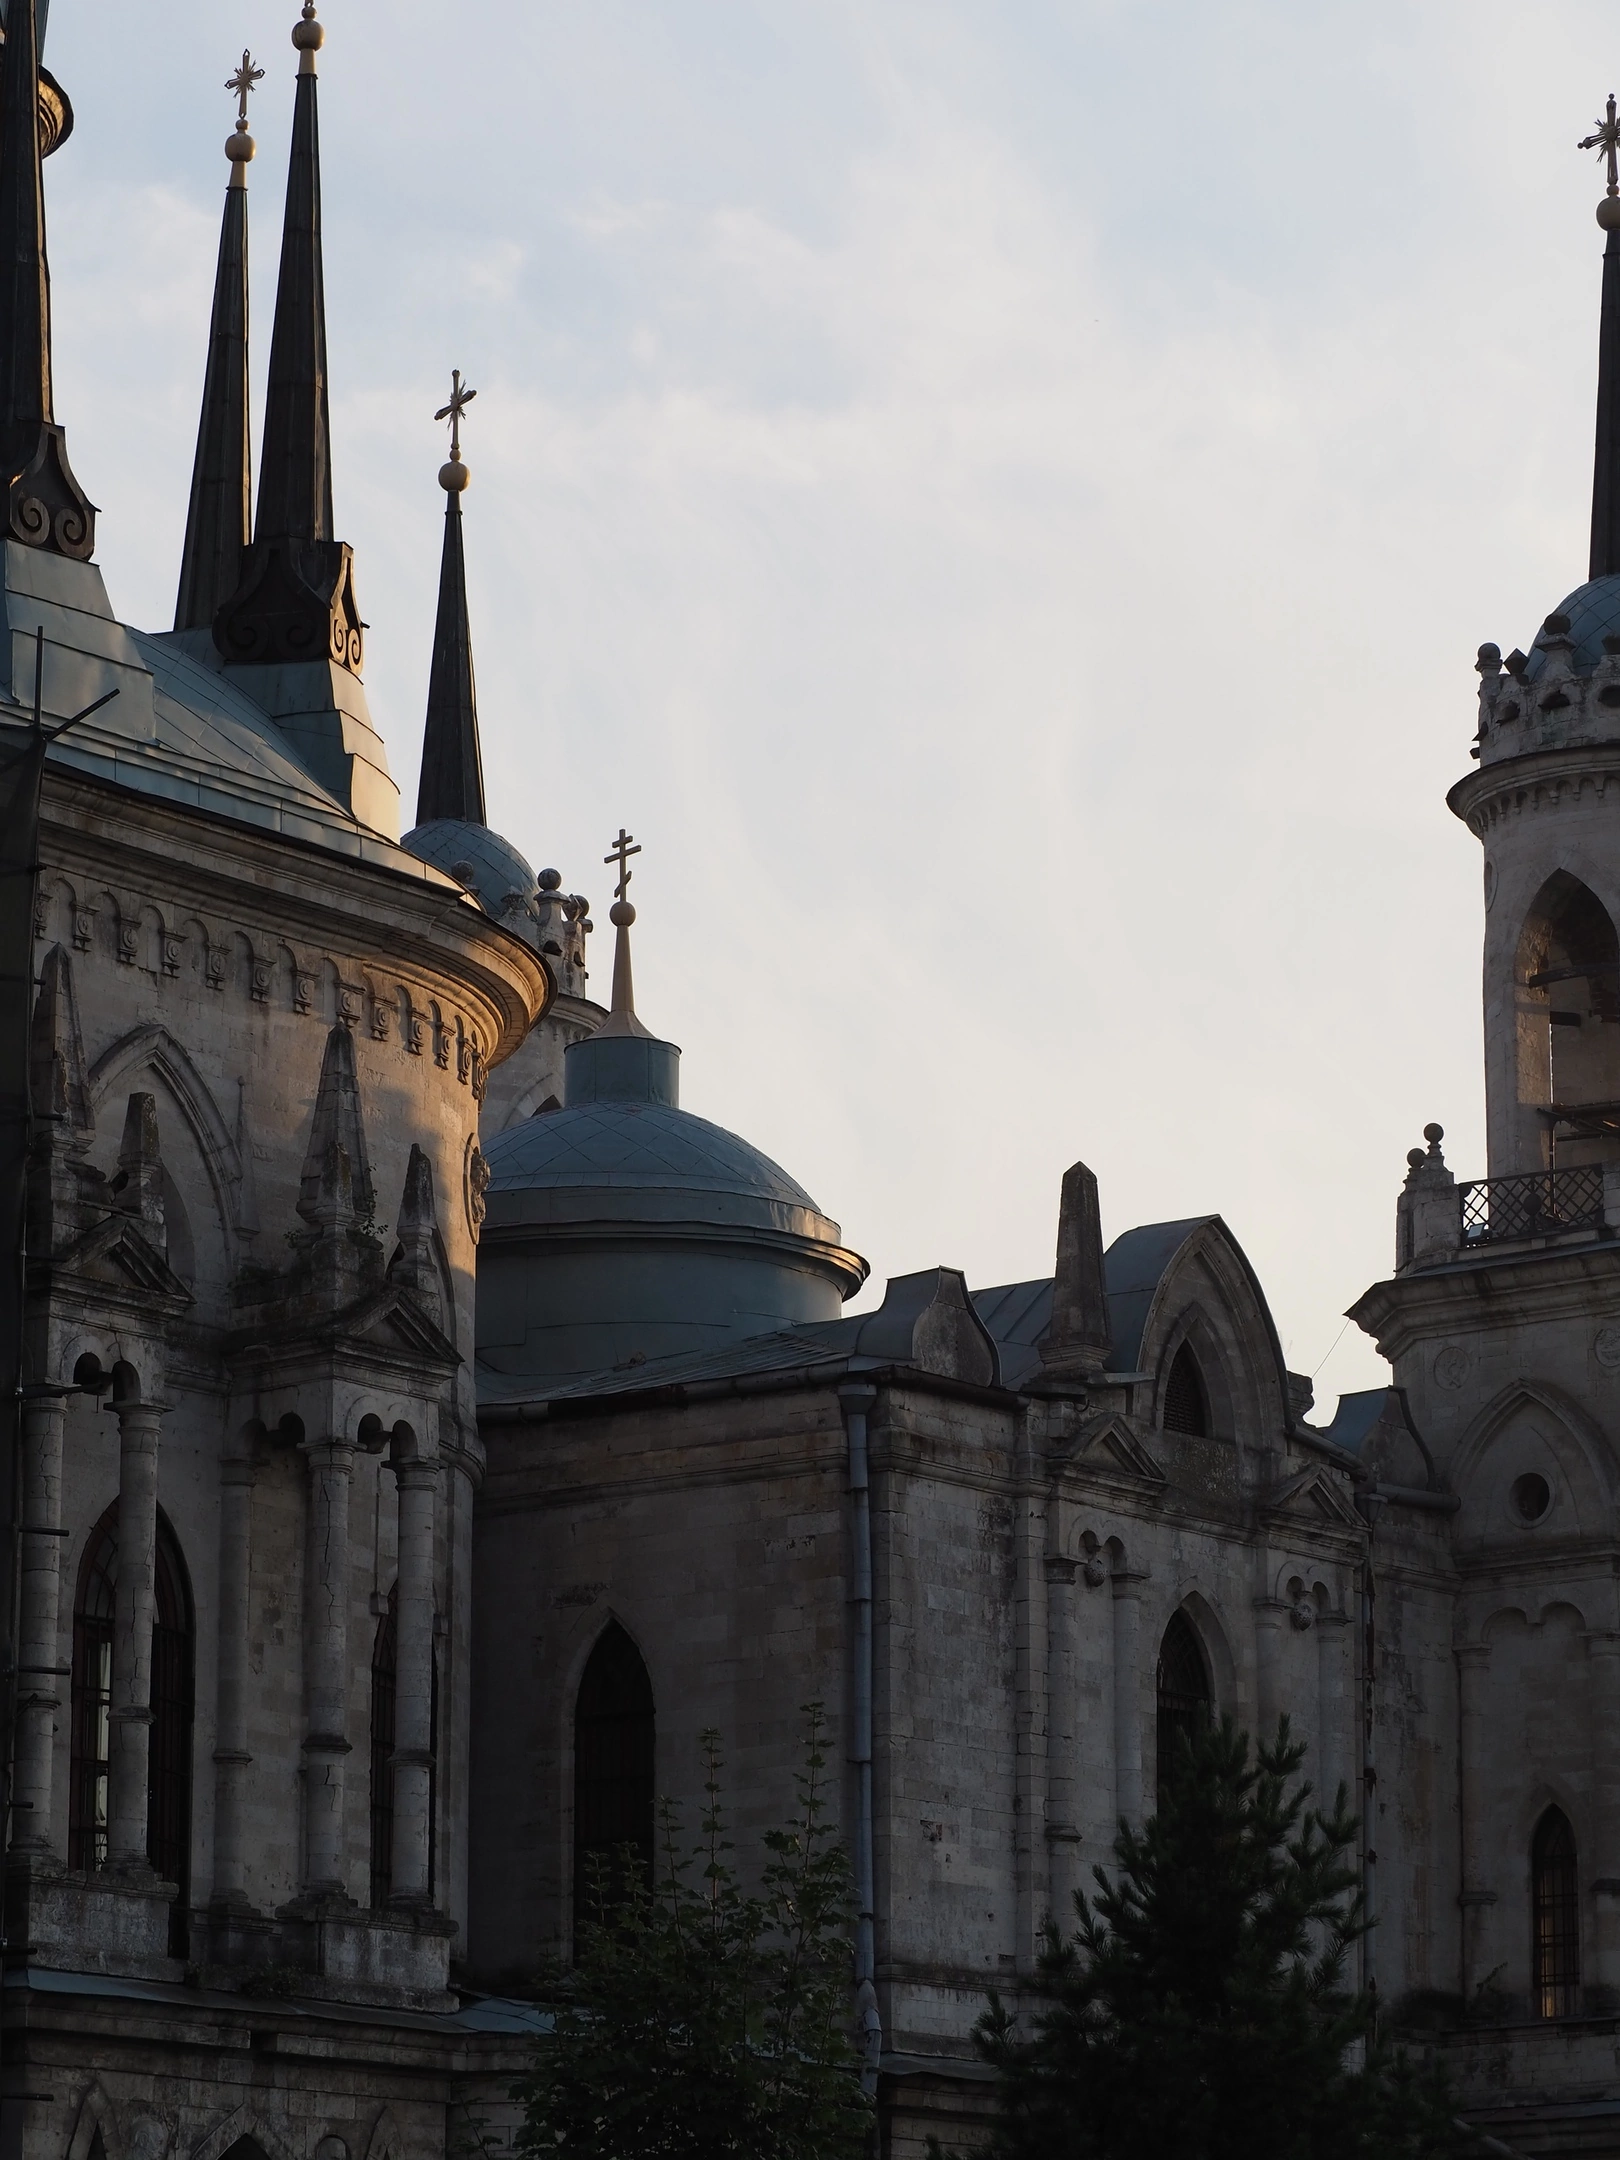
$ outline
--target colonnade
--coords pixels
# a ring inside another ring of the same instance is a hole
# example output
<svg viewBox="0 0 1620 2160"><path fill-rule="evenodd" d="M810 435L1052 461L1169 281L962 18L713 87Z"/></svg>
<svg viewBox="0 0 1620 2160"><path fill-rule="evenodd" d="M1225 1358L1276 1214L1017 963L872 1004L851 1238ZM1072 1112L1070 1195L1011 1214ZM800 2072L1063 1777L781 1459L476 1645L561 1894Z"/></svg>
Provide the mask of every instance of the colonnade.
<svg viewBox="0 0 1620 2160"><path fill-rule="evenodd" d="M311 1899L346 1898L345 1793L352 1689L348 1619L352 1590L350 1499L358 1443L345 1438L298 1442L307 1466L303 1893ZM111 1407L119 1426L118 1558L112 1655L107 1869L115 1880L147 1877L159 1461L164 1405L141 1399L137 1389L115 1391ZM23 1407L23 1495L12 1852L51 1855L56 1731L68 1703L71 1668L62 1662L62 1464L67 1387L28 1390ZM390 1902L420 1909L432 1903L435 1574L440 1472L437 1445L400 1423L388 1442L397 1489L396 1680ZM263 1443L244 1433L221 1458L213 1897L216 1906L242 1907L248 1900L249 1684L253 1490Z"/></svg>

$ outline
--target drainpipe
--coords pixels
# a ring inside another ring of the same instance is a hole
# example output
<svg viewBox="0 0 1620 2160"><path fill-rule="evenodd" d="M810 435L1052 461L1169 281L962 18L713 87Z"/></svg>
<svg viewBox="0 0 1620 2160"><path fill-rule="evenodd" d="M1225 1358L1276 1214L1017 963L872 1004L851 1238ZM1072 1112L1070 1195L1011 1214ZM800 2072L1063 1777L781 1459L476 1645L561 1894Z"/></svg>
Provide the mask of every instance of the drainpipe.
<svg viewBox="0 0 1620 2160"><path fill-rule="evenodd" d="M853 1867L857 1918L854 1967L856 2028L863 2090L875 2096L882 2050L882 2028L875 1987L873 1780L873 1590L867 1419L878 1392L872 1386L850 1385L837 1390L847 1435L851 1526L852 1581L851 1586L852 1638L850 1759L857 1779Z"/></svg>

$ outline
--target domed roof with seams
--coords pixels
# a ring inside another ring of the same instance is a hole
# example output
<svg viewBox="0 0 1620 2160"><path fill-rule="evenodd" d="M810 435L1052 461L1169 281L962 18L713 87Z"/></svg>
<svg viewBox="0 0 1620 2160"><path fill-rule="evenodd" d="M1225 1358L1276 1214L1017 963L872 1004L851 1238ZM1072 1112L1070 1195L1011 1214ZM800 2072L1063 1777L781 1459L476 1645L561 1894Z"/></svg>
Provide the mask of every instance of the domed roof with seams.
<svg viewBox="0 0 1620 2160"><path fill-rule="evenodd" d="M1620 574L1591 579L1564 598L1555 612L1568 618L1573 649L1572 662L1576 673L1588 674L1604 656L1604 636L1620 636ZM1526 682L1535 682L1546 665L1546 653L1538 647L1532 647L1524 673Z"/></svg>
<svg viewBox="0 0 1620 2160"><path fill-rule="evenodd" d="M525 902L532 900L538 886L533 869L513 844L487 826L460 819L433 819L418 825L403 836L401 847L471 887L488 914L501 916L511 895L516 894Z"/></svg>

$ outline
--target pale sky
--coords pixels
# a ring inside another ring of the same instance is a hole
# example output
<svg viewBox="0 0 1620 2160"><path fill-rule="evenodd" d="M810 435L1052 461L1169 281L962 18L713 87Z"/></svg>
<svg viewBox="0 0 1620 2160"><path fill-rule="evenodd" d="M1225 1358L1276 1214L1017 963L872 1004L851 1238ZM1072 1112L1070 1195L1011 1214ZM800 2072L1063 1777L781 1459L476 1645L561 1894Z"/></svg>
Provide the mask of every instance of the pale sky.
<svg viewBox="0 0 1620 2160"><path fill-rule="evenodd" d="M947 1262L978 1286L1050 1272L1061 1171L1081 1157L1099 1173L1105 1230L1219 1210L1261 1274L1291 1367L1317 1373L1318 1411L1385 1372L1343 1308L1389 1266L1404 1153L1437 1118L1459 1175L1483 1174L1479 847L1443 802L1469 764L1477 644L1519 645L1585 572L1600 263L1597 166L1575 149L1620 73L1612 7L1467 0L1121 4L536 0L328 0L320 74L338 533L356 547L371 706L413 811L440 533L438 406L455 364L480 391L467 426L469 575L491 822L596 903L595 984L610 971L603 855L621 820L639 837L637 979L642 1017L683 1045L683 1101L781 1160L884 1277ZM172 618L232 105L222 86L246 42L269 71L251 117L256 386L267 355L293 85L293 0L54 0L46 57L74 98L78 132L47 168L59 417L100 518L99 557L121 616L157 628Z"/></svg>

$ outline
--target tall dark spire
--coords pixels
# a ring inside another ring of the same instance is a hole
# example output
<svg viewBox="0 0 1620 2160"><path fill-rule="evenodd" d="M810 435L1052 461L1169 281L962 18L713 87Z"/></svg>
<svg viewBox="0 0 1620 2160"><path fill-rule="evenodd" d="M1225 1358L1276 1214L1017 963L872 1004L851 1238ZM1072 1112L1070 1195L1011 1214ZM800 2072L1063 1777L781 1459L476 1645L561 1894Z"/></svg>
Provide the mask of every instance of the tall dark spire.
<svg viewBox="0 0 1620 2160"><path fill-rule="evenodd" d="M325 36L314 16L314 0L304 0L304 13L292 35L300 54L277 295L270 355L255 538L330 541L334 535L331 476L327 353L321 225L321 189L315 56Z"/></svg>
<svg viewBox="0 0 1620 2160"><path fill-rule="evenodd" d="M41 96L36 0L10 0L0 82L0 468L0 482L7 486L8 534L26 544L84 560L93 551L95 511L70 471L63 434L53 417L49 273L47 262L39 101Z"/></svg>
<svg viewBox="0 0 1620 2160"><path fill-rule="evenodd" d="M1597 208L1597 221L1607 234L1603 265L1589 578L1595 579L1620 572L1620 169L1620 128L1614 95L1608 97L1606 118L1596 123L1596 132L1578 144L1581 149L1596 148L1607 167L1607 191Z"/></svg>
<svg viewBox="0 0 1620 2160"><path fill-rule="evenodd" d="M245 49L239 71L227 84L240 101L236 128L225 147L232 169L223 212L206 371L174 625L176 630L207 627L240 580L243 552L251 536L251 467L248 368L248 235L246 169L256 149L247 127L247 98L262 74Z"/></svg>
<svg viewBox="0 0 1620 2160"><path fill-rule="evenodd" d="M316 56L324 42L324 29L315 18L315 0L303 0L303 14L291 33L299 65L253 542L244 553L240 584L222 603L213 623L215 643L228 661L262 665L329 659L358 674L363 653L363 628L353 590L352 551L334 538L322 247Z"/></svg>
<svg viewBox="0 0 1620 2160"><path fill-rule="evenodd" d="M486 814L477 719L475 683L466 590L461 499L471 477L460 456L459 427L464 411L477 392L464 387L458 370L453 372L452 399L434 417L451 420L451 459L440 468L439 481L447 496L439 594L416 817L417 825L443 818L484 825Z"/></svg>

